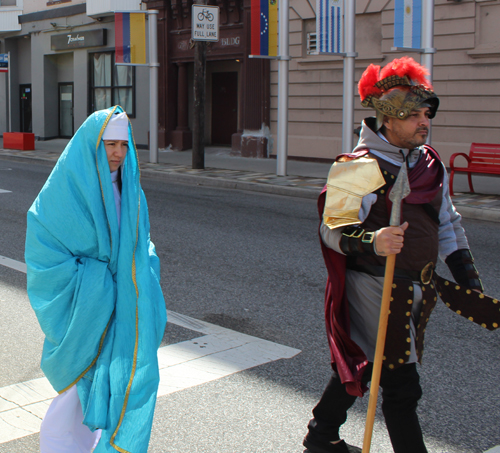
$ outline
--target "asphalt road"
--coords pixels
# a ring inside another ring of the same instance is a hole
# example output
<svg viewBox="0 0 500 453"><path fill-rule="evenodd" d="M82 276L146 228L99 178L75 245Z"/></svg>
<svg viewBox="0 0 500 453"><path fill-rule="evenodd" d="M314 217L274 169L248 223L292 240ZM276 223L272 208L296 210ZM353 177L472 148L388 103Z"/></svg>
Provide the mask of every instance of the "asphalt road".
<svg viewBox="0 0 500 453"><path fill-rule="evenodd" d="M168 184L143 178L142 184L148 200L151 222L151 236L162 262L162 287L170 310L254 336L299 349L301 353L291 359L275 361L159 398L149 451L156 453L211 453L304 452L301 444L311 412L329 378L329 354L324 333L323 297L326 275L317 238L317 216L315 202L311 200L221 189ZM419 412L429 453L480 453L500 443L500 368L499 333L486 331L450 312L443 304L439 304L427 328L425 361L420 369L424 393ZM0 387L40 377L39 360L43 337L27 299L24 273L0 266ZM24 248L25 214L50 172L49 166L0 160L0 189L12 191L0 194L0 255L23 262ZM464 221L477 265L488 294L500 296L498 253L500 241L497 224L477 221ZM353 407L342 434L349 443L362 445L367 397ZM38 434L0 444L0 453L29 453L38 451ZM380 411L377 416L371 452L376 453L392 452ZM190 330L168 324L164 344L171 344L198 336Z"/></svg>

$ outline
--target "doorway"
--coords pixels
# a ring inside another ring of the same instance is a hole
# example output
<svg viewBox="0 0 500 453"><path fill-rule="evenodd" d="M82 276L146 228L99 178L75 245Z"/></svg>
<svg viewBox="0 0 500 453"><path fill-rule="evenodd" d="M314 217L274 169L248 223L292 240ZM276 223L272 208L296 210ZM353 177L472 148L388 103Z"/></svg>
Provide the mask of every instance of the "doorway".
<svg viewBox="0 0 500 453"><path fill-rule="evenodd" d="M231 145L231 138L233 134L237 132L238 102L238 72L214 72L212 75L212 98L211 127L211 141L212 145Z"/></svg>
<svg viewBox="0 0 500 453"><path fill-rule="evenodd" d="M20 90L20 132L32 133L32 101L31 84L19 84Z"/></svg>
<svg viewBox="0 0 500 453"><path fill-rule="evenodd" d="M59 137L64 138L72 138L74 131L73 108L73 83L59 83Z"/></svg>

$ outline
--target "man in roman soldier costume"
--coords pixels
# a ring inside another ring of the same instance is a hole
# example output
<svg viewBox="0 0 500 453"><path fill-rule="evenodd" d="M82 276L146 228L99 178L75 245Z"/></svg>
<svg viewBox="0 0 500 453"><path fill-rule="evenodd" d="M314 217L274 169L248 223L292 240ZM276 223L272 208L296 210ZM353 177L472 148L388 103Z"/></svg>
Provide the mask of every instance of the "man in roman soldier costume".
<svg viewBox="0 0 500 453"><path fill-rule="evenodd" d="M410 58L404 57L388 64L381 70L379 66L370 65L362 76L358 86L363 107L375 108L376 116L363 120L358 144L351 154L340 155L331 168L326 186L319 198L321 247L328 272L325 307L327 333L331 354L333 375L313 413L303 445L312 453L337 453L362 452L359 448L350 446L340 439L339 428L346 420L348 410L359 396L363 396L371 377L378 329L386 256L396 255L396 265L380 383L383 397L382 409L395 453L427 453L416 411L422 392L416 365L422 358L426 325L439 296L455 312L491 330L498 328L498 301L485 296L459 215L450 199L446 169L436 151L426 144L431 119L435 116L440 102L425 77L427 70ZM402 165L406 165L411 191L402 204L402 225L388 227L392 204L388 196ZM438 256L446 262L456 282L450 282L439 277L434 271Z"/></svg>

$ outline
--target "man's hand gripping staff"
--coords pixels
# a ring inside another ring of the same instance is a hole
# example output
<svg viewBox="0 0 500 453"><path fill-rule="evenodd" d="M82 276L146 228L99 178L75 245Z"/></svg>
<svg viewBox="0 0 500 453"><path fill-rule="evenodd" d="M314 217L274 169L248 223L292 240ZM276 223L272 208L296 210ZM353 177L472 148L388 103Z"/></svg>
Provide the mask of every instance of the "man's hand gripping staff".
<svg viewBox="0 0 500 453"><path fill-rule="evenodd" d="M375 247L378 255L387 256L381 307L371 383L369 400L362 453L369 453L370 449L380 380L387 329L396 256L402 250L404 232L408 226L407 221L400 226L402 200L410 194L410 186L408 178L406 158L403 154L403 162L397 178L389 197L393 204L390 219L390 226L378 231L375 238Z"/></svg>
<svg viewBox="0 0 500 453"><path fill-rule="evenodd" d="M408 226L408 222L404 222L401 226L391 226L383 228L377 231L375 238L375 248L378 256L386 256L395 255L401 252L404 240L404 233Z"/></svg>

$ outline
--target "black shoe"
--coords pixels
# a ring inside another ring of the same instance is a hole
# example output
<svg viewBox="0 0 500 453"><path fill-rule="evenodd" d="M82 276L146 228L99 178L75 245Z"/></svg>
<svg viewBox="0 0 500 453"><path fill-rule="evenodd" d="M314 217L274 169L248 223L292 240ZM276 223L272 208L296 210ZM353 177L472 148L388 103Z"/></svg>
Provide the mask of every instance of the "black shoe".
<svg viewBox="0 0 500 453"><path fill-rule="evenodd" d="M311 453L362 453L361 449L357 447L348 445L342 440L339 442L334 444L329 441L320 441L317 437L315 438L308 433L304 439L303 444L307 449Z"/></svg>

